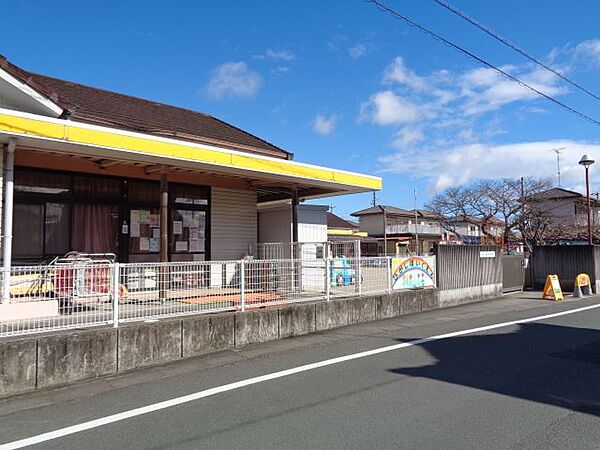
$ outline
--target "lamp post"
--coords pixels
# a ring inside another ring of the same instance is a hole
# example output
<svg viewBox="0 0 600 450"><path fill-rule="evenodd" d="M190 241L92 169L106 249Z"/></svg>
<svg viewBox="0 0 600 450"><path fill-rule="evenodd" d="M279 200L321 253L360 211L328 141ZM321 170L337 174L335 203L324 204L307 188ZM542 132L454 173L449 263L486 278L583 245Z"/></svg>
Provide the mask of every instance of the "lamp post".
<svg viewBox="0 0 600 450"><path fill-rule="evenodd" d="M591 207L590 194L589 171L589 167L596 162L587 155L583 155L580 160L579 164L585 167L586 185L587 212L588 237L588 241L589 245L593 245L593 241L591 219Z"/></svg>

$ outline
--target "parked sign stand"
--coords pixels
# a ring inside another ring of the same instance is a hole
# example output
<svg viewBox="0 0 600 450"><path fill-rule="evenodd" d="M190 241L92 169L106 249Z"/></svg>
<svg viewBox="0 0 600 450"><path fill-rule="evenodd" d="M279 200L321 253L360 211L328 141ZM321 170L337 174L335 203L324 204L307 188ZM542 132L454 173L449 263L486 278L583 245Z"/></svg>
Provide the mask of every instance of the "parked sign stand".
<svg viewBox="0 0 600 450"><path fill-rule="evenodd" d="M543 299L562 300L564 299L562 291L559 280L557 275L547 275L546 281L542 297Z"/></svg>

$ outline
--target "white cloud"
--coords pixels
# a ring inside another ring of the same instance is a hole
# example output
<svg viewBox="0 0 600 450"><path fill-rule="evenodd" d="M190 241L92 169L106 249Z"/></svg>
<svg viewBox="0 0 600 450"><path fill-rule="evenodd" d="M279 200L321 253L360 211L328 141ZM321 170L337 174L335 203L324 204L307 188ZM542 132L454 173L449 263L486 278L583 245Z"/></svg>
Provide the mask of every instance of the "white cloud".
<svg viewBox="0 0 600 450"><path fill-rule="evenodd" d="M330 135L334 130L336 126L337 122L337 118L334 116L327 117L327 116L321 114L317 114L313 122L312 126L314 131L319 134L324 135Z"/></svg>
<svg viewBox="0 0 600 450"><path fill-rule="evenodd" d="M384 171L401 174L418 174L429 181L432 192L438 192L447 187L460 185L478 179L529 176L556 179L556 156L550 149L561 147L566 147L561 156L561 179L563 187L580 187L584 174L578 162L582 154L587 154L596 160L600 160L600 144L566 140L521 142L499 145L486 145L479 143L455 146L448 149L440 149L424 147L380 158ZM594 174L596 168L592 165L591 174L593 190L598 190L598 182L600 175Z"/></svg>
<svg viewBox="0 0 600 450"><path fill-rule="evenodd" d="M402 128L394 134L394 139L392 143L392 146L398 149L403 149L413 145L423 140L424 139L424 135L421 129L407 126Z"/></svg>
<svg viewBox="0 0 600 450"><path fill-rule="evenodd" d="M269 72L277 74L278 73L286 73L290 71L291 69L291 67L287 66L277 66Z"/></svg>
<svg viewBox="0 0 600 450"><path fill-rule="evenodd" d="M515 102L536 100L541 98L539 95L509 79L492 69L477 69L466 72L461 78L461 93L465 100L461 108L466 115L476 115L496 110L507 104ZM567 92L566 88L559 86L559 78L542 68L525 71L506 66L503 70L515 75L532 87L550 96L557 96Z"/></svg>
<svg viewBox="0 0 600 450"><path fill-rule="evenodd" d="M397 83L419 91L427 89L427 84L423 78L418 76L415 72L408 68L406 66L402 57L398 55L384 71L383 80L384 83L389 84Z"/></svg>
<svg viewBox="0 0 600 450"><path fill-rule="evenodd" d="M211 78L205 87L205 91L208 96L215 99L220 99L224 97L234 97L249 98L255 96L262 84L262 78L259 73L248 68L246 62L229 62L221 65L213 70Z"/></svg>
<svg viewBox="0 0 600 450"><path fill-rule="evenodd" d="M264 53L255 55L254 54L253 58L262 60L267 59L285 61L293 61L296 57L294 53L288 50L275 51L271 49L267 49Z"/></svg>
<svg viewBox="0 0 600 450"><path fill-rule="evenodd" d="M348 53L351 58L356 59L357 59L365 55L367 51L367 49L366 45L360 43L348 48Z"/></svg>
<svg viewBox="0 0 600 450"><path fill-rule="evenodd" d="M426 75L418 74L408 66L402 57L398 56L383 70L382 81L385 88L374 93L361 104L359 121L396 129L390 139L391 147L401 149L425 141L430 143L444 142L446 146L489 140L494 136L505 133L497 116L491 118L489 114L509 105L518 105L511 112L516 120L523 121L540 111L539 104L543 99L532 91L508 79L500 73L490 68L477 68L459 72L447 70L437 70ZM517 66L505 65L501 69L521 79L536 89L555 97L569 92L555 75L530 65ZM410 132L406 124L411 124L410 130L419 130Z"/></svg>
<svg viewBox="0 0 600 450"><path fill-rule="evenodd" d="M590 40L587 40L580 43L575 47L574 52L576 56L588 58L593 65L600 65L600 39L594 39Z"/></svg>
<svg viewBox="0 0 600 450"><path fill-rule="evenodd" d="M362 104L360 116L361 120L382 126L396 125L414 122L425 118L427 114L425 108L400 98L392 89L375 93L367 101Z"/></svg>

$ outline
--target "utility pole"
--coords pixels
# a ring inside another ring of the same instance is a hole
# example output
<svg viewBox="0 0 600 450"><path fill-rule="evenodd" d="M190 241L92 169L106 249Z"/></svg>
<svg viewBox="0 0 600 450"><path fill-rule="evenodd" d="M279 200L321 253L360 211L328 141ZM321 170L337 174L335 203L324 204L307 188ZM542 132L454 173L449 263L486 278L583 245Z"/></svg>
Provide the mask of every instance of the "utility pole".
<svg viewBox="0 0 600 450"><path fill-rule="evenodd" d="M415 235L416 251L418 257L420 255L419 246L418 222L417 200L417 190L415 187L413 191L414 197L414 202L415 224Z"/></svg>
<svg viewBox="0 0 600 450"><path fill-rule="evenodd" d="M560 189L561 185L561 181L560 162L560 155L562 154L562 150L563 150L567 147L561 147L553 149L549 150L552 151L556 153L557 161L557 176L558 186Z"/></svg>

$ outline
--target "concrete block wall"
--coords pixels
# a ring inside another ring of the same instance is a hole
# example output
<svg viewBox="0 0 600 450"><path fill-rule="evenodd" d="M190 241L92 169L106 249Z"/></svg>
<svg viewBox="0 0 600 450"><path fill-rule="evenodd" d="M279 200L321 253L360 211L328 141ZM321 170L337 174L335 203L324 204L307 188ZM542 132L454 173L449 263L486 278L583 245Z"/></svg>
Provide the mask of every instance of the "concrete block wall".
<svg viewBox="0 0 600 450"><path fill-rule="evenodd" d="M20 338L0 339L0 397L18 394L48 387L65 385L70 383L178 360L259 343L332 329L358 323L390 318L496 297L502 293L502 285L491 285L468 292L461 290L440 291L435 289L398 291L390 293L295 304L250 311L167 319L153 323L127 324L117 328L95 328L34 335Z"/></svg>

